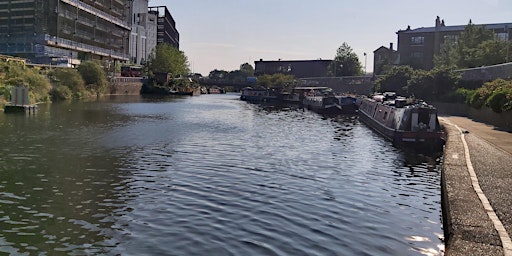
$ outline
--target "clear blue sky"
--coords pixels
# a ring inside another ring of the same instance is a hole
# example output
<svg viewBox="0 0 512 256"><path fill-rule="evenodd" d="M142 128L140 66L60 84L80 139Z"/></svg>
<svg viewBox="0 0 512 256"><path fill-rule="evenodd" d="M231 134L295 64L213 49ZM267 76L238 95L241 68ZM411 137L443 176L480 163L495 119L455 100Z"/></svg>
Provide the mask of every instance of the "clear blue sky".
<svg viewBox="0 0 512 256"><path fill-rule="evenodd" d="M149 0L149 6L166 5L176 21L180 37L180 48L188 57L191 69L206 76L214 69L230 71L239 69L240 65L247 62L254 66L254 60L276 60L333 59L337 49L343 42L347 42L358 56L364 68L365 62L364 52L368 54L366 64L368 73L373 70L373 51L383 45L388 47L391 42L397 47L397 31L404 29L409 25L413 28L434 26L437 15L444 19L446 25L466 25L471 18L474 24L480 24L512 22L512 0L329 0Z"/></svg>

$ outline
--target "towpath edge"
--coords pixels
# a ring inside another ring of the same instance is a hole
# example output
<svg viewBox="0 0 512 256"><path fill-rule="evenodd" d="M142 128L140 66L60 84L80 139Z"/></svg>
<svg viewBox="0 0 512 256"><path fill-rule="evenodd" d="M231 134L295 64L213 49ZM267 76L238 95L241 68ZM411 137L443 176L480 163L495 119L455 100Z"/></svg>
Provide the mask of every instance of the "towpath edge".
<svg viewBox="0 0 512 256"><path fill-rule="evenodd" d="M505 255L500 237L473 187L466 160L464 147L461 132L456 126L469 133L468 143L471 153L471 159L475 164L475 171L478 179L485 179L482 183L482 191L491 195L489 200L498 215L510 232L511 219L507 216L506 212L510 212L510 205L499 198L501 194L509 195L508 191L503 191L503 187L512 187L512 172L509 165L512 155L508 147L512 141L512 134L499 131L487 125L473 121L467 118L459 117L441 117L440 120L447 132L447 141L445 146L442 177L442 201L446 251L446 255ZM486 153L493 157L485 157ZM500 182L493 180L498 178Z"/></svg>

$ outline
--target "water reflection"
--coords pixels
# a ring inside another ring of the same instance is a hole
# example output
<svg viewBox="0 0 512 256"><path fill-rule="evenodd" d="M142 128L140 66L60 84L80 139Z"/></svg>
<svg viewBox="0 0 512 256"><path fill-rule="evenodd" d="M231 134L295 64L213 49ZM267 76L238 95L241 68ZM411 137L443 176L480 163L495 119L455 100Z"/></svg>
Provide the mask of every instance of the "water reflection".
<svg viewBox="0 0 512 256"><path fill-rule="evenodd" d="M192 98L167 98L117 97L88 102L44 105L35 116L0 116L0 132L5 136L0 142L0 251L15 254L40 254L204 255L438 255L442 252L439 177L440 159L411 154L395 148L363 125L353 115L327 119L314 113L295 108L268 108L239 101L237 95L206 95Z"/></svg>

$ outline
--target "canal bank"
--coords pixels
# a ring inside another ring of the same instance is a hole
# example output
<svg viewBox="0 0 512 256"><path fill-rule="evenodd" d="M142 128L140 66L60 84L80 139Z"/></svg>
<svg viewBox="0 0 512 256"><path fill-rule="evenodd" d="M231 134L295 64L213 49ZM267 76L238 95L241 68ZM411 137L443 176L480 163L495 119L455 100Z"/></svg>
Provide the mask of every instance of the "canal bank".
<svg viewBox="0 0 512 256"><path fill-rule="evenodd" d="M440 117L440 119L448 134L445 148L442 178L442 192L443 214L446 248L446 255L511 255L512 251L509 236L506 231L512 231L512 201L508 199L512 191L512 160L512 134L482 123L476 122L468 118L452 116Z"/></svg>

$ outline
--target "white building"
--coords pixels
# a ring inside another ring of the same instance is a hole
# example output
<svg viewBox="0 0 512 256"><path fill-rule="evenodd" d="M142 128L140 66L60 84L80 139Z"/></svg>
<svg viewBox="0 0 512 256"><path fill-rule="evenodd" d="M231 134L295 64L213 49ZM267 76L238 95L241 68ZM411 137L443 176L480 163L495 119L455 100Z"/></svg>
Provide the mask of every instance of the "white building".
<svg viewBox="0 0 512 256"><path fill-rule="evenodd" d="M148 0L133 0L131 4L130 13L129 17L130 17L129 23L131 24L131 30L129 44L129 48L130 62L137 64L143 64L151 52L156 47L157 41L157 15L148 12Z"/></svg>

